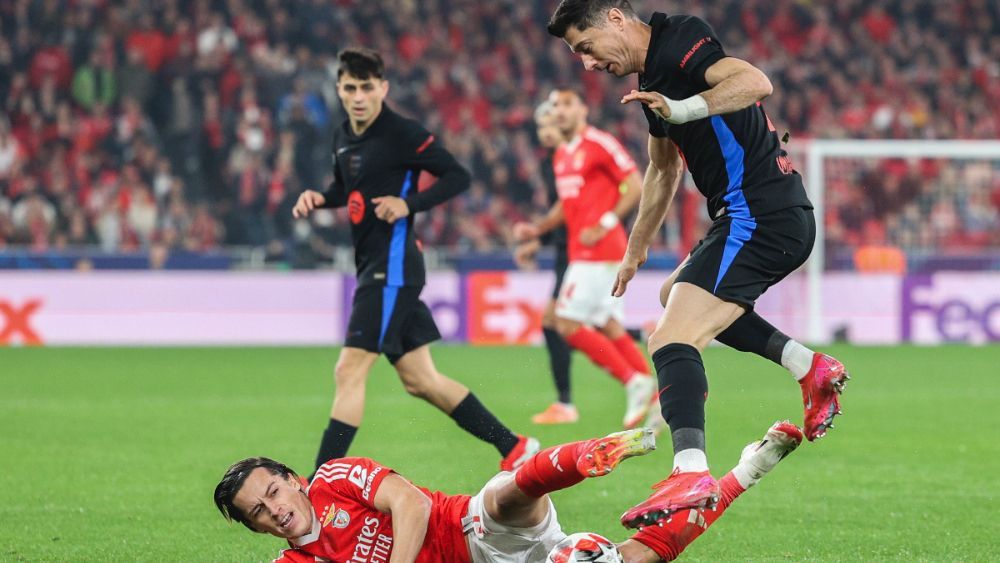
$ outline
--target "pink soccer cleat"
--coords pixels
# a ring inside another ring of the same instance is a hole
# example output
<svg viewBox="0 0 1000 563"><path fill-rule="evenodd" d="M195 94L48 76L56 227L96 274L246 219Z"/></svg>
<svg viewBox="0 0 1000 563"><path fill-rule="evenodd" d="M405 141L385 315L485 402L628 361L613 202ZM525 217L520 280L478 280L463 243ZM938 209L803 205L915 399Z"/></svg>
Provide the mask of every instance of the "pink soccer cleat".
<svg viewBox="0 0 1000 563"><path fill-rule="evenodd" d="M672 514L681 510L699 508L714 508L721 497L721 490L718 482L708 471L696 472L681 472L676 468L670 476L653 487L655 491L649 498L622 515L621 522L625 527L634 528L650 525L669 519Z"/></svg>
<svg viewBox="0 0 1000 563"><path fill-rule="evenodd" d="M832 423L834 416L841 414L838 397L844 390L847 382L850 378L841 362L826 354L814 353L812 365L809 372L800 382L803 397L804 409L804 423L805 437L810 441L823 437L828 429L834 428Z"/></svg>

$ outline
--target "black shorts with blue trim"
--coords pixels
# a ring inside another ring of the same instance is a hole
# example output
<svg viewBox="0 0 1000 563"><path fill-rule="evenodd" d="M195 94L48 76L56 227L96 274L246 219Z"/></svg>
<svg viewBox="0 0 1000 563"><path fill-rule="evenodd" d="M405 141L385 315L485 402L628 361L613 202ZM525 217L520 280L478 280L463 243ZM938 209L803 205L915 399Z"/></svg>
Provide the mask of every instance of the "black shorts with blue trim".
<svg viewBox="0 0 1000 563"><path fill-rule="evenodd" d="M738 218L727 215L714 221L706 236L694 246L686 264L677 275L676 282L687 282L706 290L725 301L739 304L751 311L757 299L770 287L780 281L803 264L811 253L816 235L816 224L812 208L794 207L777 211L754 218Z"/></svg>
<svg viewBox="0 0 1000 563"><path fill-rule="evenodd" d="M440 339L441 335L428 306L418 298L423 286L409 286L399 287L376 285L362 285L355 290L344 346L360 348L372 352L384 354L393 365L406 353Z"/></svg>

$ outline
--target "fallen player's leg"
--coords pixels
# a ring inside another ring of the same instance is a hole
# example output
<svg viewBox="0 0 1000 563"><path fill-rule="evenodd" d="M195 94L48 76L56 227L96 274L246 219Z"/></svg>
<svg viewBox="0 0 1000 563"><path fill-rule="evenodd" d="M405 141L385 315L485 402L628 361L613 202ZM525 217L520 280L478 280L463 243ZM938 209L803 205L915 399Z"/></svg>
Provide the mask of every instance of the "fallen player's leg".
<svg viewBox="0 0 1000 563"><path fill-rule="evenodd" d="M587 478L606 475L613 471L623 460L648 453L655 448L655 439L651 431L640 428L612 434L606 437L555 446L542 451L532 457L514 473L505 472L499 474L487 483L479 494L472 498L463 525L474 561L501 561L515 553L521 561L541 561L555 545L566 537L559 524L555 508L547 494L575 485Z"/></svg>
<svg viewBox="0 0 1000 563"><path fill-rule="evenodd" d="M751 443L744 449L739 463L719 481L721 497L715 509L686 509L675 512L666 520L653 525L643 527L627 541L618 546L626 563L650 563L658 561L672 561L722 515L732 502L774 468L780 460L796 449L803 440L803 432L792 423L785 421L774 424L767 432L762 440Z"/></svg>

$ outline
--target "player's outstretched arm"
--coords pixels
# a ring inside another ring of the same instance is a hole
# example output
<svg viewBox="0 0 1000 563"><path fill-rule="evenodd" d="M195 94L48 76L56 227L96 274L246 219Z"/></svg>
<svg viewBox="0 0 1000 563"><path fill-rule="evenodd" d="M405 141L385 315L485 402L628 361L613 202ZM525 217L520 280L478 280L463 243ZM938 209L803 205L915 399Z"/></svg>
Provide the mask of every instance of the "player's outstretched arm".
<svg viewBox="0 0 1000 563"><path fill-rule="evenodd" d="M648 145L650 161L643 182L637 218L630 234L626 253L621 264L612 294L617 297L624 295L627 285L647 258L647 252L653 238L663 222L678 185L682 169L682 162L677 148L669 138L649 136Z"/></svg>
<svg viewBox="0 0 1000 563"><path fill-rule="evenodd" d="M424 542L431 510L431 500L411 483L401 476L393 474L388 476L381 482L373 500L374 507L384 513L390 514L392 518L393 546L390 563L412 563L416 558Z"/></svg>
<svg viewBox="0 0 1000 563"><path fill-rule="evenodd" d="M657 92L642 92L633 90L622 98L621 103L639 102L645 105L662 119L675 124L680 124L714 115L720 115L737 111L750 106L773 93L773 86L764 73L746 61L732 57L725 57L714 63L705 70L704 78L710 89L684 100L673 100Z"/></svg>
<svg viewBox="0 0 1000 563"><path fill-rule="evenodd" d="M708 67L705 72L705 81L711 88L701 94L707 104L710 115L719 115L733 112L750 106L771 95L774 86L763 72L746 61L732 57L726 57Z"/></svg>

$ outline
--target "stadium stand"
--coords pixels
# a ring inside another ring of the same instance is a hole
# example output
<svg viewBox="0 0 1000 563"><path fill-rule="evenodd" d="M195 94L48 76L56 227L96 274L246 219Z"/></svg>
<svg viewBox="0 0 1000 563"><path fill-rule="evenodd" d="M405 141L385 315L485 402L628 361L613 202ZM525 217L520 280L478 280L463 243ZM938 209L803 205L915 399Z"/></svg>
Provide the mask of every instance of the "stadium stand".
<svg viewBox="0 0 1000 563"><path fill-rule="evenodd" d="M385 53L390 71L391 103L442 134L446 143L473 172L474 184L466 195L424 216L419 225L423 238L458 251L487 252L505 249L513 221L544 205L531 119L533 106L554 84L579 84L592 110L591 120L624 140L641 164L645 157L645 121L616 102L628 84L583 70L562 44L546 35L543 25L555 2L448 0L353 1L201 0L16 0L0 4L0 247L48 251L91 245L110 253L143 250L202 253L230 246L253 247L277 263L306 268L331 258L349 235L344 222L324 213L309 225L292 222L289 209L299 191L329 182L327 138L341 111L334 87L336 50L352 44L365 44ZM768 73L777 87L767 106L774 121L795 140L810 138L986 139L1000 137L1000 4L989 0L923 1L896 0L820 2L728 0L712 2L633 2L640 12L681 10L703 16L719 30L730 54L750 60ZM850 250L891 241L906 248L973 249L1000 245L1000 181L989 163L884 160L847 170L828 185L827 244ZM658 247L674 251L687 242L677 236L663 236ZM690 219L703 211L682 201L677 211Z"/></svg>

